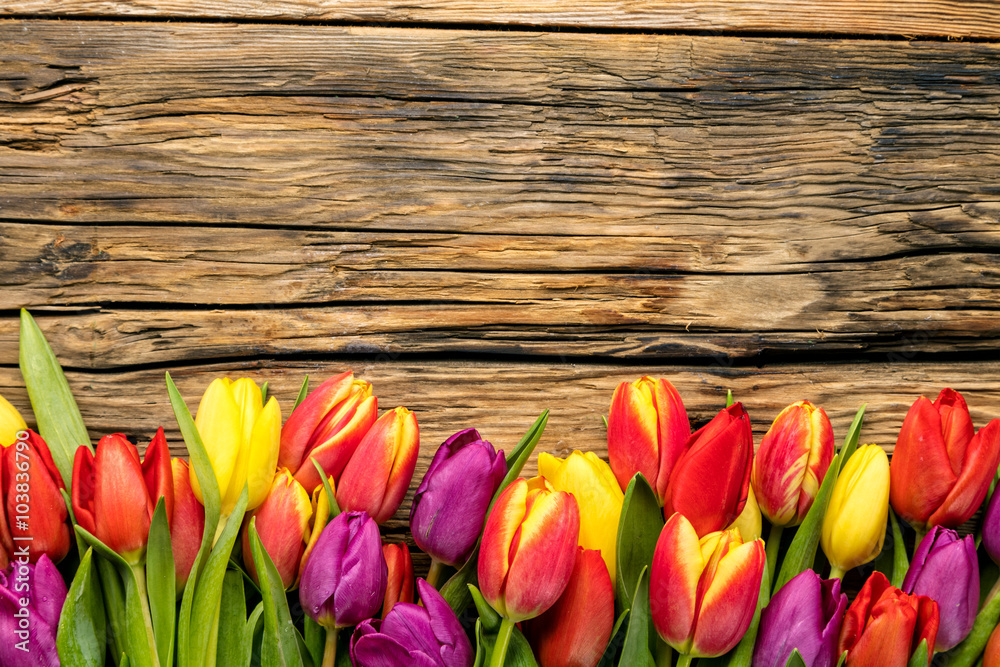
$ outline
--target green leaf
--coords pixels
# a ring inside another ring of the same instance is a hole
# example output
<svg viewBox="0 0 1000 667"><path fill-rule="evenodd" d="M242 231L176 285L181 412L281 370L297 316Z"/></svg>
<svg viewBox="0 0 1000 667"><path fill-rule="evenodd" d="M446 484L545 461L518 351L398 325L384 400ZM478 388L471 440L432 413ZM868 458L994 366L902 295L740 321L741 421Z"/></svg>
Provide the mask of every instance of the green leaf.
<svg viewBox="0 0 1000 667"><path fill-rule="evenodd" d="M74 528L76 533L80 536L86 544L95 549L95 551L120 569L123 573L131 570L130 565L118 554L105 544L98 538L77 524Z"/></svg>
<svg viewBox="0 0 1000 667"><path fill-rule="evenodd" d="M97 567L107 622L107 634L114 655L122 655L125 650L125 593L119 569L116 565L100 555L101 551L95 550L94 561Z"/></svg>
<svg viewBox="0 0 1000 667"><path fill-rule="evenodd" d="M309 384L309 377L310 376L306 375L302 384L294 405L293 410L306 398L308 394Z"/></svg>
<svg viewBox="0 0 1000 667"><path fill-rule="evenodd" d="M268 392L269 384L266 380L262 385L261 389L262 405L266 405L268 397Z"/></svg>
<svg viewBox="0 0 1000 667"><path fill-rule="evenodd" d="M490 606L476 586L470 584L468 587L480 619L486 632L496 634L501 624L502 619L498 613Z"/></svg>
<svg viewBox="0 0 1000 667"><path fill-rule="evenodd" d="M808 667L805 662L804 659L798 649L794 649L786 662L785 667Z"/></svg>
<svg viewBox="0 0 1000 667"><path fill-rule="evenodd" d="M475 586L470 586L470 591L480 615L476 625L477 655L475 665L488 664L496 643L501 623L500 617L489 605ZM504 661L504 667L538 667L532 651L526 639L515 626L512 631Z"/></svg>
<svg viewBox="0 0 1000 667"><path fill-rule="evenodd" d="M628 628L619 664L620 667L654 667L655 663L650 648L651 624L651 617L649 597L649 568L642 568L631 603L629 614Z"/></svg>
<svg viewBox="0 0 1000 667"><path fill-rule="evenodd" d="M284 587L276 567L264 548L256 531L255 518L251 518L249 528L251 550L258 575L264 606L264 623L263 660L264 664L275 667L294 665L302 666L303 662L287 602Z"/></svg>
<svg viewBox="0 0 1000 667"><path fill-rule="evenodd" d="M79 565L68 592L59 621L57 636L57 648L62 667L103 667L105 662L106 640L106 627L104 607L97 573L93 568L93 549L87 549Z"/></svg>
<svg viewBox="0 0 1000 667"><path fill-rule="evenodd" d="M977 614L972 629L967 637L949 652L950 658L948 662L948 667L972 667L983 653L990 636L1000 620L1000 595L995 595L988 599Z"/></svg>
<svg viewBox="0 0 1000 667"><path fill-rule="evenodd" d="M753 652L759 628L762 611L767 605L770 599L770 580L766 566L762 574L757 605L749 627L739 643L730 653L728 667L749 667L752 663Z"/></svg>
<svg viewBox="0 0 1000 667"><path fill-rule="evenodd" d="M897 588L902 588L902 587L909 565L906 549L897 517L890 506L888 513L890 518L893 541L893 566L891 580L891 585Z"/></svg>
<svg viewBox="0 0 1000 667"><path fill-rule="evenodd" d="M609 424L607 416L602 415L602 418L604 425L606 431L609 428Z"/></svg>
<svg viewBox="0 0 1000 667"><path fill-rule="evenodd" d="M172 667L174 646L176 615L176 595L175 572L168 521L166 516L165 499L161 496L157 503L148 534L146 569L146 583L151 617L158 655L161 667Z"/></svg>
<svg viewBox="0 0 1000 667"><path fill-rule="evenodd" d="M908 667L925 667L929 664L928 647L928 643L926 639L923 639L908 661Z"/></svg>
<svg viewBox="0 0 1000 667"><path fill-rule="evenodd" d="M823 480L813 504L802 523L797 530L786 554L774 589L774 593L799 573L812 567L820 539L823 521L835 483L844 461L854 453L858 443L866 406L862 405L859 409L846 436L844 445L839 454L835 456Z"/></svg>
<svg viewBox="0 0 1000 667"><path fill-rule="evenodd" d="M318 472L324 488L324 492L329 504L330 512L327 519L327 523L340 514L341 510L336 500L335 494L329 482L328 476L322 468L318 461L314 457L310 457L310 460Z"/></svg>
<svg viewBox="0 0 1000 667"><path fill-rule="evenodd" d="M53 460L61 475L67 491L71 489L73 465L76 449L82 446L94 451L80 412L61 367L52 350L38 326L27 310L22 309L20 325L19 364L40 434L48 446Z"/></svg>
<svg viewBox="0 0 1000 667"><path fill-rule="evenodd" d="M468 586L477 584L478 545L466 563L443 584L439 592L456 614L460 617L464 610L472 600Z"/></svg>
<svg viewBox="0 0 1000 667"><path fill-rule="evenodd" d="M151 642L151 631L148 627L143 609L142 595L145 587L137 581L135 569L129 568L128 572L123 572L125 587L125 651L130 659L130 663L136 667L154 667L159 664L153 653L154 646Z"/></svg>
<svg viewBox="0 0 1000 667"><path fill-rule="evenodd" d="M625 622L629 615L629 610L624 610L618 617L614 625L608 644L596 667L613 667L616 663L618 648L625 642Z"/></svg>
<svg viewBox="0 0 1000 667"><path fill-rule="evenodd" d="M732 390L727 390L726 407L726 408L730 407L735 403L734 398Z"/></svg>
<svg viewBox="0 0 1000 667"><path fill-rule="evenodd" d="M129 659L128 655L123 652L121 655L121 658L119 662L119 667L130 667L131 663L130 659Z"/></svg>
<svg viewBox="0 0 1000 667"><path fill-rule="evenodd" d="M255 638L262 634L261 619L264 610L263 601L260 601L257 605L247 621L246 626L246 634L244 635L246 642L245 653L248 657L246 664L251 664L252 659L253 647Z"/></svg>
<svg viewBox="0 0 1000 667"><path fill-rule="evenodd" d="M326 630L309 616L305 614L304 621L304 639L306 647L314 665L321 665L325 644Z"/></svg>
<svg viewBox="0 0 1000 667"><path fill-rule="evenodd" d="M247 621L243 576L238 570L230 569L225 572L220 605L219 628L216 666L221 667L245 667L250 661L252 644L247 635L253 632Z"/></svg>
<svg viewBox="0 0 1000 667"><path fill-rule="evenodd" d="M625 493L619 521L616 545L616 568L615 591L616 597L623 606L633 600L640 575L644 568L651 567L653 554L658 539L664 525L663 511L659 505L654 491L641 473L636 473L630 481Z"/></svg>
<svg viewBox="0 0 1000 667"><path fill-rule="evenodd" d="M836 667L841 667L845 664L847 655L847 651L843 651L840 655L837 662Z"/></svg>

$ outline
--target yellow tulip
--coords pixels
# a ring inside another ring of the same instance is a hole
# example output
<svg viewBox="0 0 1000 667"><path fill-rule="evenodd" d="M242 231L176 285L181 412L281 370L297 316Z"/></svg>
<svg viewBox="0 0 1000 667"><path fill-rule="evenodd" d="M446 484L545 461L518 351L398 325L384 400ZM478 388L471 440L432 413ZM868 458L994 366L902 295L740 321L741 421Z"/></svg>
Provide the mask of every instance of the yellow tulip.
<svg viewBox="0 0 1000 667"><path fill-rule="evenodd" d="M209 457L219 485L224 516L231 512L244 486L248 486L248 512L261 505L266 498L275 474L280 442L281 414L277 401L273 396L263 405L261 390L251 379L243 378L234 382L226 378L216 378L205 391L198 409L195 422ZM199 501L204 502L200 486L192 468L191 475L192 488Z"/></svg>
<svg viewBox="0 0 1000 667"><path fill-rule="evenodd" d="M0 446L7 446L16 442L16 434L27 429L27 425L17 410L2 396L0 396Z"/></svg>
<svg viewBox="0 0 1000 667"><path fill-rule="evenodd" d="M547 480L555 490L571 493L576 498L580 515L579 545L586 549L598 549L607 566L613 586L616 573L615 553L618 526L624 495L609 465L592 452L573 451L567 459L560 459L544 452L539 454L538 464L539 474Z"/></svg>
<svg viewBox="0 0 1000 667"><path fill-rule="evenodd" d="M845 571L873 560L881 552L888 515L890 478L888 457L879 445L870 444L858 448L843 467L835 484L822 526L821 543L823 550L831 564L833 576L841 576Z"/></svg>
<svg viewBox="0 0 1000 667"><path fill-rule="evenodd" d="M741 513L729 528L737 528L744 543L751 542L761 537L762 529L762 514L757 501L752 485L748 486L748 495L747 500Z"/></svg>

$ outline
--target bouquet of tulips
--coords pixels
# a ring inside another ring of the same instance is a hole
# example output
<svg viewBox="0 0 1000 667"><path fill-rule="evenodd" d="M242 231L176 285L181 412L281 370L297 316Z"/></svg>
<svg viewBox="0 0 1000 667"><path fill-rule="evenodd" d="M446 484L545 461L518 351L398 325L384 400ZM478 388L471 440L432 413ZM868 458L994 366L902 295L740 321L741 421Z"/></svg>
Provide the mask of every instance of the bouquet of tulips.
<svg viewBox="0 0 1000 667"><path fill-rule="evenodd" d="M420 444L416 415L401 406L380 415L372 385L345 371L310 390L307 377L286 420L276 398L250 378L213 380L205 389L194 418L168 373L166 391L187 449L187 458L172 458L162 427L142 453L122 434L104 435L94 450L58 362L29 314L22 312L21 367L39 431L0 396L0 666L275 666L560 667L702 665L962 665L1000 665L1000 598L995 563L1000 559L1000 494L991 494L1000 461L1000 420L975 430L963 396L947 388L933 401L918 397L901 426L891 462L879 445L858 445L865 410L861 407L838 452L827 413L805 400L781 410L756 448L748 413L731 395L716 416L693 432L681 397L667 379L642 378L616 387L607 419L608 462L589 452L537 456L537 477L520 476L547 424L545 411L506 456L470 427L443 441L415 490L409 512L409 537L430 560L424 577L416 578L408 541L383 542L412 483Z"/></svg>

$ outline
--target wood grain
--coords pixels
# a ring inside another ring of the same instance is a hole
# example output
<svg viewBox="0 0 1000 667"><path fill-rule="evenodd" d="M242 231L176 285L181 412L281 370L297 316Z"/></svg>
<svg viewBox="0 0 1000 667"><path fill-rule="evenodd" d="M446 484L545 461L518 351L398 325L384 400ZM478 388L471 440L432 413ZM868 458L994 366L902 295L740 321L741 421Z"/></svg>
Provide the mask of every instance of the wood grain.
<svg viewBox="0 0 1000 667"><path fill-rule="evenodd" d="M797 0L717 0L711 1L589 0L567 3L556 0L508 0L502 3L476 3L465 0L426 0L417 4L388 0L273 0L268 2L205 0L0 0L0 13L47 16L117 16L133 18L313 21L442 23L662 30L896 35L910 37L996 37L1000 36L1000 11L995 3L984 0L962 2L957 0L910 0L904 5L890 1L822 0L807 3Z"/></svg>

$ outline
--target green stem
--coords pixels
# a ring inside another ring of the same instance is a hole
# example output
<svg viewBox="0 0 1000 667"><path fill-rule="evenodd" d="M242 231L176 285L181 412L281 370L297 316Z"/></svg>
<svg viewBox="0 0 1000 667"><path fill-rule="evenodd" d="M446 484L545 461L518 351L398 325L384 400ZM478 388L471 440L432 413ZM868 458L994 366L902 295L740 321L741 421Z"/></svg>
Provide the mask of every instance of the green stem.
<svg viewBox="0 0 1000 667"><path fill-rule="evenodd" d="M428 584L437 589L445 564L435 558L432 558L428 573L426 580Z"/></svg>
<svg viewBox="0 0 1000 667"><path fill-rule="evenodd" d="M677 667L690 667L693 660L693 657L689 654L681 653L678 657Z"/></svg>
<svg viewBox="0 0 1000 667"><path fill-rule="evenodd" d="M206 667L215 667L217 662L218 640L219 627L221 615L221 598L216 606L209 638L207 653L205 657L205 663Z"/></svg>
<svg viewBox="0 0 1000 667"><path fill-rule="evenodd" d="M666 644L658 635L655 640L654 655L656 667L671 667L673 658L673 650L671 646Z"/></svg>
<svg viewBox="0 0 1000 667"><path fill-rule="evenodd" d="M842 579L846 571L835 565L831 564L830 579Z"/></svg>
<svg viewBox="0 0 1000 667"><path fill-rule="evenodd" d="M142 610L147 639L154 665L159 665L159 658L157 652L157 647L153 630L150 606L149 605L144 562L140 562L130 566L137 587L137 591Z"/></svg>
<svg viewBox="0 0 1000 667"><path fill-rule="evenodd" d="M768 581L773 582L776 569L781 538L784 526L772 524L770 530L766 543L766 558Z"/></svg>
<svg viewBox="0 0 1000 667"><path fill-rule="evenodd" d="M490 667L503 667L509 642L514 628L514 622L503 616L490 662Z"/></svg>
<svg viewBox="0 0 1000 667"><path fill-rule="evenodd" d="M337 647L338 628L326 628L326 638L324 647L324 651L322 663L322 667L333 667L335 662Z"/></svg>
<svg viewBox="0 0 1000 667"><path fill-rule="evenodd" d="M998 579L986 598L982 608L975 619L973 627L966 639L953 649L948 663L950 667L970 667L975 664L983 652L991 634L1000 619L1000 579Z"/></svg>

